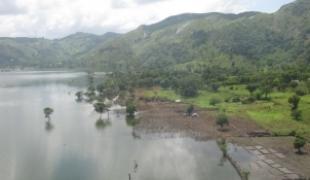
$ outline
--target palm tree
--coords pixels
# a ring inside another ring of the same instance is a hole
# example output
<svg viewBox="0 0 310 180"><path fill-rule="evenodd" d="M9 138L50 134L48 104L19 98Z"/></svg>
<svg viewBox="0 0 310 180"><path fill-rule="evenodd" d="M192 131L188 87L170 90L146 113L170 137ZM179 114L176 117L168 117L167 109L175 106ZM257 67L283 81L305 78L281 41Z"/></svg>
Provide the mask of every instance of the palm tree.
<svg viewBox="0 0 310 180"><path fill-rule="evenodd" d="M49 119L48 120L49 123L50 119L50 115L55 111L51 108L49 107L47 107L43 109L44 115L45 113L45 118Z"/></svg>

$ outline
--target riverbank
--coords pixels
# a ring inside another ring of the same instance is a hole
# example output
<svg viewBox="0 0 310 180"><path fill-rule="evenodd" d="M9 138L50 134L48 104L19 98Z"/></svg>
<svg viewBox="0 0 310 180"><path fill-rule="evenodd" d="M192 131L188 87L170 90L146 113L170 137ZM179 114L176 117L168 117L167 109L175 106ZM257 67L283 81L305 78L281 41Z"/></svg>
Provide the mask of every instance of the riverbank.
<svg viewBox="0 0 310 180"><path fill-rule="evenodd" d="M299 108L302 114L302 121L297 121L292 118L291 113L290 106L287 99L295 93L290 91L284 92L274 92L270 93L271 101L256 101L252 103L243 103L241 99L249 97L249 93L244 86L240 85L239 86L227 87L221 87L217 92L201 91L197 97L191 98L183 98L171 90L167 90L159 88L143 89L138 90L139 97L144 97L148 99L159 99L174 102L178 100L187 104L192 104L199 108L225 111L230 116L245 119L254 123L276 136L286 136L296 132L303 135L310 141L310 95L302 96L300 101ZM214 101L215 98L218 103L211 105L210 101ZM234 97L238 97L238 101L234 102Z"/></svg>
<svg viewBox="0 0 310 180"><path fill-rule="evenodd" d="M196 104L195 111L199 117L190 117L185 114L189 102L195 102L192 98L178 103L174 101L181 97L174 94L169 94L169 97L177 99L164 98L156 93L156 96L149 96L150 91L140 90L135 94L138 100L138 106L139 112L138 116L140 123L134 127L134 132L152 133L164 134L170 136L179 136L190 137L199 140L204 140L224 138L228 141L228 155L234 165L242 170L250 173L250 179L268 179L272 180L277 179L301 179L310 176L308 169L310 161L310 144L305 145L305 155L297 155L293 146L294 137L284 136L274 136L273 132L270 133L270 137L251 137L258 132L268 134L270 131L251 119L245 118L243 111L235 111L240 113L233 113L228 110L230 123L224 130L220 130L216 123L216 117L219 108L223 106L211 107L202 107Z"/></svg>

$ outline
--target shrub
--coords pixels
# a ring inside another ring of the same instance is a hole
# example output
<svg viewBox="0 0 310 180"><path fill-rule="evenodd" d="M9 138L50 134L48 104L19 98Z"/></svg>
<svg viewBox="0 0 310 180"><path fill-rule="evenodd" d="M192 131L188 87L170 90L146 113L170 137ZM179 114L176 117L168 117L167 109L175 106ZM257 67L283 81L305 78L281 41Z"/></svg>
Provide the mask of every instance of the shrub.
<svg viewBox="0 0 310 180"><path fill-rule="evenodd" d="M187 115L190 116L191 116L194 111L194 107L195 106L191 105L187 108Z"/></svg>
<svg viewBox="0 0 310 180"><path fill-rule="evenodd" d="M302 154L302 153L301 149L305 146L306 142L305 138L301 137L302 136L297 136L295 139L294 144L293 142L294 148L298 150L298 152L297 150L298 154Z"/></svg>
<svg viewBox="0 0 310 180"><path fill-rule="evenodd" d="M249 104L254 103L256 99L253 97L249 97L247 98L243 100L242 99L242 104Z"/></svg>
<svg viewBox="0 0 310 180"><path fill-rule="evenodd" d="M252 95L254 91L258 88L258 85L254 84L250 84L246 86L246 88L249 92L251 95Z"/></svg>
<svg viewBox="0 0 310 180"><path fill-rule="evenodd" d="M241 97L236 96L232 98L232 102L236 103L241 101L240 98Z"/></svg>
<svg viewBox="0 0 310 180"><path fill-rule="evenodd" d="M294 120L299 121L303 120L302 119L302 116L301 111L300 111L296 109L297 110L292 110L291 115L294 119Z"/></svg>
<svg viewBox="0 0 310 180"><path fill-rule="evenodd" d="M294 95L288 99L288 101L291 105L291 109L293 110L297 110L298 108L299 103L300 101L300 97L296 95Z"/></svg>
<svg viewBox="0 0 310 180"><path fill-rule="evenodd" d="M216 120L216 124L220 126L222 129L224 125L229 125L229 121L227 115L223 113L222 113L218 115Z"/></svg>
<svg viewBox="0 0 310 180"><path fill-rule="evenodd" d="M289 85L291 86L289 87L295 88L299 85L299 81L295 80L292 80Z"/></svg>
<svg viewBox="0 0 310 180"><path fill-rule="evenodd" d="M184 87L180 89L180 92L182 96L187 97L194 97L198 95L198 88L194 86L186 86L188 87Z"/></svg>
<svg viewBox="0 0 310 180"><path fill-rule="evenodd" d="M135 114L135 113L137 110L135 105L134 104L133 100L129 100L126 104L126 112L128 117L133 118L134 118Z"/></svg>
<svg viewBox="0 0 310 180"><path fill-rule="evenodd" d="M256 99L258 100L262 100L262 98L263 94L261 92L257 92L255 95Z"/></svg>
<svg viewBox="0 0 310 180"><path fill-rule="evenodd" d="M217 92L220 87L220 85L218 84L213 83L215 84L211 84L211 89L213 92Z"/></svg>
<svg viewBox="0 0 310 180"><path fill-rule="evenodd" d="M305 84L304 83L300 83L300 85L296 88L295 93L299 96L303 96L307 94L308 92L308 90Z"/></svg>
<svg viewBox="0 0 310 180"><path fill-rule="evenodd" d="M209 104L213 106L217 105L217 104L221 103L221 99L214 97L213 96L210 100Z"/></svg>

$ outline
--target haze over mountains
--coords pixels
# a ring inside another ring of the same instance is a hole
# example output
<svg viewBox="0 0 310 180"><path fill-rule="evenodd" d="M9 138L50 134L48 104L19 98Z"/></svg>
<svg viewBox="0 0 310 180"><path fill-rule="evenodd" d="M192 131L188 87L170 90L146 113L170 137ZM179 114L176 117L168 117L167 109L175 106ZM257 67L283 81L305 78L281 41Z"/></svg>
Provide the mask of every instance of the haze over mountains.
<svg viewBox="0 0 310 180"><path fill-rule="evenodd" d="M129 70L133 68L150 68L175 67L180 68L188 66L198 66L202 64L225 66L232 66L249 67L276 66L287 64L309 64L310 60L310 0L299 0L284 6L277 13L269 14L254 12L249 12L238 14L209 13L203 14L186 14L170 17L163 21L149 26L141 26L135 30L125 34L108 33L101 36L83 33L77 33L61 39L51 40L39 38L0 38L0 68L15 67L56 68L60 67L73 68L87 67L103 70Z"/></svg>

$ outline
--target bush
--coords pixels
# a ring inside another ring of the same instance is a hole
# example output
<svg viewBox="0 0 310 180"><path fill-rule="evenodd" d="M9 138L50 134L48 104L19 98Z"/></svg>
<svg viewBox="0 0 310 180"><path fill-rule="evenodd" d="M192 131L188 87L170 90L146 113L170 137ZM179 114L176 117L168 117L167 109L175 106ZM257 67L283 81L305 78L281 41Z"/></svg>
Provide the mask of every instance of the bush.
<svg viewBox="0 0 310 180"><path fill-rule="evenodd" d="M301 111L300 111L296 109L297 110L292 110L291 115L292 116L294 120L299 121L303 120L302 119L302 116Z"/></svg>
<svg viewBox="0 0 310 180"><path fill-rule="evenodd" d="M191 105L187 108L187 115L190 116L191 116L194 111L194 107L195 106Z"/></svg>
<svg viewBox="0 0 310 180"><path fill-rule="evenodd" d="M299 81L295 80L292 80L289 85L290 87L295 88L299 85Z"/></svg>
<svg viewBox="0 0 310 180"><path fill-rule="evenodd" d="M258 100L262 100L263 94L261 92L257 92L255 95L256 99Z"/></svg>
<svg viewBox="0 0 310 180"><path fill-rule="evenodd" d="M213 106L215 106L217 104L221 103L221 99L214 97L213 96L210 100L209 104Z"/></svg>
<svg viewBox="0 0 310 180"><path fill-rule="evenodd" d="M236 96L232 98L232 102L235 103L237 103L241 101L240 97Z"/></svg>
<svg viewBox="0 0 310 180"><path fill-rule="evenodd" d="M135 114L135 113L137 110L135 105L134 104L133 100L129 100L126 104L126 112L128 117L134 118Z"/></svg>
<svg viewBox="0 0 310 180"><path fill-rule="evenodd" d="M216 122L217 126L218 124L222 129L224 125L229 125L229 121L227 115L223 113L221 115L220 113L217 117Z"/></svg>
<svg viewBox="0 0 310 180"><path fill-rule="evenodd" d="M241 101L243 105L244 104L250 104L255 102L257 100L253 97L249 97Z"/></svg>
<svg viewBox="0 0 310 180"><path fill-rule="evenodd" d="M250 84L246 86L246 89L250 92L251 96L255 90L256 92L256 90L258 87L258 85L257 84Z"/></svg>
<svg viewBox="0 0 310 180"><path fill-rule="evenodd" d="M188 87L184 87L180 89L180 92L182 96L187 97L194 97L198 95L198 88L194 86L186 86Z"/></svg>
<svg viewBox="0 0 310 180"><path fill-rule="evenodd" d="M214 92L218 92L218 91L220 87L220 86L221 85L217 84L213 83L215 84L211 84L211 90Z"/></svg>
<svg viewBox="0 0 310 180"><path fill-rule="evenodd" d="M302 153L301 149L305 146L306 142L305 138L301 137L302 136L297 136L295 139L294 144L294 148L298 150L298 154L302 154Z"/></svg>
<svg viewBox="0 0 310 180"><path fill-rule="evenodd" d="M304 83L300 83L300 85L296 88L295 93L299 96L303 96L307 94L308 94L308 90L305 84Z"/></svg>
<svg viewBox="0 0 310 180"><path fill-rule="evenodd" d="M288 101L291 105L291 110L294 111L292 110L297 110L298 108L299 103L300 101L300 97L296 95L291 96L288 100Z"/></svg>

